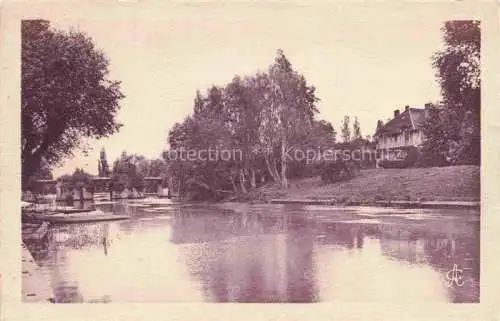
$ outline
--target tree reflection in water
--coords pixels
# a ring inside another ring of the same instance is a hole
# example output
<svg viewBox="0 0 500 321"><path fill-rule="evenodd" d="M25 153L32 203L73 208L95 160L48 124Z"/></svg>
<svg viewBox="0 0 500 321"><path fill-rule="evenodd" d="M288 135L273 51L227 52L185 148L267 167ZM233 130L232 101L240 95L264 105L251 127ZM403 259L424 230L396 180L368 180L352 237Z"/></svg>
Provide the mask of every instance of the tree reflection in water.
<svg viewBox="0 0 500 321"><path fill-rule="evenodd" d="M121 204L108 206L108 210L125 211L133 217L128 221L100 224L83 224L55 227L46 243L39 244L33 252L38 264L46 267L59 302L105 302L128 298L140 298L138 294L123 295L124 292L138 288L150 298L162 301L167 295L159 289L164 287L181 288L185 297L214 302L304 302L364 300L370 301L407 299L461 302L477 302L479 298L479 225L462 219L427 219L418 221L397 217L405 213L394 212L387 216L381 208L374 219L359 218L355 209L314 209L298 206L247 205L234 211L212 205L177 206L157 213ZM102 279L113 279L108 288L109 293L99 294L99 282L95 282L85 269L80 268L75 275L68 272L76 262L102 265ZM467 286L446 288L442 279L455 263L464 270ZM415 290L405 287L408 278L415 283ZM169 291L168 298L176 298L176 291ZM147 279L147 273L155 274L155 280ZM373 273L379 269L387 269L384 274ZM114 278L109 273L118 273L122 276ZM90 262L91 257L103 260ZM128 286L131 279L136 287ZM377 211L372 209L370 215Z"/></svg>

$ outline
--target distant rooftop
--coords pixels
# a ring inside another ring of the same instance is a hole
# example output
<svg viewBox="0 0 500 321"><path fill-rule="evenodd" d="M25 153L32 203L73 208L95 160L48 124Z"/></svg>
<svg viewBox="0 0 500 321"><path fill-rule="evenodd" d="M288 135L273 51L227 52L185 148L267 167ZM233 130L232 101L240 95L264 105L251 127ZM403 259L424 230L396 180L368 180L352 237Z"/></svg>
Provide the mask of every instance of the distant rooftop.
<svg viewBox="0 0 500 321"><path fill-rule="evenodd" d="M394 111L398 113L390 121L377 130L376 135L396 135L400 133L405 129L414 130L421 130L425 120L425 108L413 108L407 107L402 112Z"/></svg>
<svg viewBox="0 0 500 321"><path fill-rule="evenodd" d="M93 177L90 179L95 180L111 180L111 178L109 177Z"/></svg>
<svg viewBox="0 0 500 321"><path fill-rule="evenodd" d="M160 176L154 177L150 176L148 177L144 177L144 180L162 180L162 177L158 177Z"/></svg>
<svg viewBox="0 0 500 321"><path fill-rule="evenodd" d="M38 179L34 181L37 183L56 183L56 180L50 179Z"/></svg>

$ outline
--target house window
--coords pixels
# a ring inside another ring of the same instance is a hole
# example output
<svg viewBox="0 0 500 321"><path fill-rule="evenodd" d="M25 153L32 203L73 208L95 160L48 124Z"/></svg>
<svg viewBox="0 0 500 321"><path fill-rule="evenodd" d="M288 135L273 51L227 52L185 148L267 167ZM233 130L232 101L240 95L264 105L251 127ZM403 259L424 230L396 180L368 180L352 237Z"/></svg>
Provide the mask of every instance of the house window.
<svg viewBox="0 0 500 321"><path fill-rule="evenodd" d="M410 131L406 130L407 131L404 131L405 142L408 143L410 140L411 135Z"/></svg>

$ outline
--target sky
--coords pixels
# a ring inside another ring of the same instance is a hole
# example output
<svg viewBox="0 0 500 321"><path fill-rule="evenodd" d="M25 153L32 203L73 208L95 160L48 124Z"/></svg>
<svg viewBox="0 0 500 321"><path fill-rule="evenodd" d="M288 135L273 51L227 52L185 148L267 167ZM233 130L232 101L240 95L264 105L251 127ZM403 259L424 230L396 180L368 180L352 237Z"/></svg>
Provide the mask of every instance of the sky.
<svg viewBox="0 0 500 321"><path fill-rule="evenodd" d="M126 97L122 100L118 120L124 124L120 132L108 138L89 142L92 149L86 156L80 151L54 170L54 176L73 172L77 166L93 174L97 173L97 161L100 149L104 147L110 164L124 151L157 158L167 146L167 136L170 128L191 113L196 89L204 91L213 84L223 86L236 75L243 76L266 70L273 61L277 50L281 48L296 70L304 75L309 83L315 86L320 100L318 118L330 121L338 133L345 114L359 119L363 136L373 135L377 121L391 118L394 110L406 106L421 107L427 102L440 100L440 92L431 63L431 56L442 47L440 28L445 20L441 14L430 6L392 6L389 11L384 6L358 5L300 6L277 4L237 4L225 5L207 4L147 5L133 4L102 7L93 6L36 8L27 18L43 18L51 21L53 27L66 30L72 28L85 32L110 59L110 79L122 81L122 90Z"/></svg>

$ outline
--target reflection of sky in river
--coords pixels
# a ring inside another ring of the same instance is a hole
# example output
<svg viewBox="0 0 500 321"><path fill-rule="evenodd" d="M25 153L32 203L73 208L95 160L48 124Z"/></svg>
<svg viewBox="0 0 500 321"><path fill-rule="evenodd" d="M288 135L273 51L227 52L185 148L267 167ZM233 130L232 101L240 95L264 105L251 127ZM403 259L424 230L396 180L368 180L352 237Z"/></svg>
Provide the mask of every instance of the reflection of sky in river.
<svg viewBox="0 0 500 321"><path fill-rule="evenodd" d="M412 265L402 261L394 260L383 254L379 240L366 237L364 241L362 250L350 250L343 248L332 251L326 247L318 249L317 257L320 277L319 283L322 301L343 302L382 302L386 303L437 302L444 302L448 301L446 289L442 285L441 275L434 269L428 265L418 264Z"/></svg>
<svg viewBox="0 0 500 321"><path fill-rule="evenodd" d="M170 226L167 225L160 229L156 228L148 233L133 233L125 235L120 235L120 240L110 247L105 257L102 248L95 248L84 252L72 251L68 261L72 262L70 268L71 277L76 280L86 280L80 283L80 290L85 297L98 297L104 293L111 294L112 299L118 301L148 302L169 301L197 301L201 299L195 283L189 282L179 282L179 280L189 280L186 270L178 261L180 248L168 245L170 236ZM95 264L89 264L92 260Z"/></svg>
<svg viewBox="0 0 500 321"><path fill-rule="evenodd" d="M390 217L381 214L377 219L364 215L378 211L365 208L336 211L331 209L328 217L325 207L307 207L307 211L296 206L242 205L237 212L230 211L227 204L221 206L201 205L156 208L156 212L118 204L102 208L133 216L128 221L53 227L49 242L33 250L37 262L51 282L59 302L220 302L322 302L473 302L478 300L479 260L479 224L467 216L442 218L451 213L425 210L421 212L434 217L408 221L404 215L419 215L418 211L391 213ZM446 288L442 279L454 263L464 268L464 287Z"/></svg>

